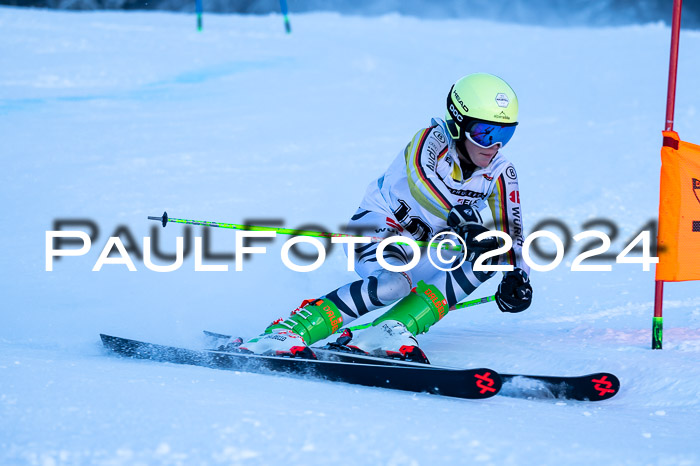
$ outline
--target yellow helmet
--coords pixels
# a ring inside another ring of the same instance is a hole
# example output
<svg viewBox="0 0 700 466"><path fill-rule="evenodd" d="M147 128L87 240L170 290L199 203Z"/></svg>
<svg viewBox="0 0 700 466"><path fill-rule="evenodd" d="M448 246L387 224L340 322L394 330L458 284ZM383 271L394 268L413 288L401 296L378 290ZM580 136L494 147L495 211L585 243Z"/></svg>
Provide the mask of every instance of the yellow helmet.
<svg viewBox="0 0 700 466"><path fill-rule="evenodd" d="M497 76L486 73L474 73L460 78L452 87L447 97L447 104L446 123L452 139L468 138L480 145L486 147L496 144L505 145L514 133L518 118L518 102L516 94L506 82Z"/></svg>

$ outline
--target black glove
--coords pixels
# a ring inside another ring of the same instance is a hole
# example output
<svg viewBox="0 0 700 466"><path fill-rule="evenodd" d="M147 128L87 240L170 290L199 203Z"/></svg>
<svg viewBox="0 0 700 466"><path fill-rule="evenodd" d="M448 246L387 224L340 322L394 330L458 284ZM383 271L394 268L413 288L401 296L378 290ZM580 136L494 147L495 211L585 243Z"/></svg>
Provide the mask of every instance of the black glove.
<svg viewBox="0 0 700 466"><path fill-rule="evenodd" d="M512 271L505 273L501 282L495 295L495 300L501 311L506 312L515 313L524 311L529 307L532 299L532 288L527 275L522 269L516 268Z"/></svg>
<svg viewBox="0 0 700 466"><path fill-rule="evenodd" d="M447 223L452 229L457 234L464 240L467 248L467 260L472 262L483 253L497 249L499 246L498 238L492 236L476 242L475 237L490 230L483 226L483 221L478 211L467 205L457 205L452 208L447 217Z"/></svg>

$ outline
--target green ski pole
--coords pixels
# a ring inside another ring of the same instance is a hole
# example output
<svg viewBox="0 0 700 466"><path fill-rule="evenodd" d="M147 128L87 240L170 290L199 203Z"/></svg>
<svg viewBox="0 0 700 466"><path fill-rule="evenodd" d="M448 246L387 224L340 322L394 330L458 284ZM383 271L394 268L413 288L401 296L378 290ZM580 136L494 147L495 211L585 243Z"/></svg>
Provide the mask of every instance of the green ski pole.
<svg viewBox="0 0 700 466"><path fill-rule="evenodd" d="M170 222L183 224L248 231L271 231L279 234L297 236L320 237L324 238L343 237L360 237L360 236L338 233L324 232L309 230L302 230L283 228L248 225L193 220L168 217L167 211L160 217L148 216L148 220L153 220L161 222L164 228ZM439 242L435 242L431 244L427 241L414 241L418 246L438 248ZM462 249L460 245L451 246L445 245L441 248L445 249L458 251ZM369 236L370 242L380 242L387 238ZM396 243L399 244L407 244L405 243Z"/></svg>
<svg viewBox="0 0 700 466"><path fill-rule="evenodd" d="M485 297L468 301L463 302L455 305L455 309L460 309L470 307L481 304L493 301L495 300L495 295Z"/></svg>

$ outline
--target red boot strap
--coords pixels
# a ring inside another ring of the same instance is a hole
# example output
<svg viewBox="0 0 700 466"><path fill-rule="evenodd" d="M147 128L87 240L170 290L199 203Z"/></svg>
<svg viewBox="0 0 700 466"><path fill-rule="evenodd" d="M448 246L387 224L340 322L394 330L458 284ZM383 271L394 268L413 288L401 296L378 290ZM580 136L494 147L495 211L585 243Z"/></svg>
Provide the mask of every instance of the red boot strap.
<svg viewBox="0 0 700 466"><path fill-rule="evenodd" d="M307 346L294 346L290 348L291 354L295 357L301 357L309 359L317 359L315 353Z"/></svg>
<svg viewBox="0 0 700 466"><path fill-rule="evenodd" d="M402 356L402 359L415 362L419 362L427 364L431 364L423 351L417 346L409 345L405 345L400 348L400 352Z"/></svg>

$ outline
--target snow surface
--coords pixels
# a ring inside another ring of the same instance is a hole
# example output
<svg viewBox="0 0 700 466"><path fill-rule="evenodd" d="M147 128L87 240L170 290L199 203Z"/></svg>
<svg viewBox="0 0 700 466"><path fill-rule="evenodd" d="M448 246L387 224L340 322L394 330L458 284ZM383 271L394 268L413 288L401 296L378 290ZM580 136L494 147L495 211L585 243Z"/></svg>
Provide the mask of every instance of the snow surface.
<svg viewBox="0 0 700 466"><path fill-rule="evenodd" d="M519 170L527 232L541 219L556 217L578 234L591 219L607 218L621 229L610 250L617 253L657 213L660 136L664 118L670 30L660 24L598 29L557 29L468 20L422 20L391 15L371 19L320 13L294 16L292 35L284 35L280 16L206 15L204 32L196 33L192 16L161 13L72 13L0 8L0 127L2 171L0 358L0 464L514 464L700 464L700 300L698 283L666 284L664 351L649 350L654 276L637 265L615 264L612 272L570 272L578 244L555 271L533 274L534 303L526 313L505 316L492 303L452 313L420 341L433 363L464 367L487 366L505 372L576 375L605 369L618 374L623 388L612 400L596 403L500 396L480 402L282 377L210 370L109 357L100 347L99 332L170 344L203 347L201 329L252 335L306 298L320 295L354 278L337 247L320 270L307 274L288 271L279 260L281 237L237 272L231 259L207 262L229 265L229 272L194 272L193 254L176 273L155 273L135 258L136 273L121 265L105 265L100 273L91 271L110 234L124 225L139 244L156 224L145 219L166 210L174 217L241 223L247 219L280 219L287 228L312 223L337 231L354 211L368 183L384 170L415 132L443 112L445 93L452 81L469 72L488 71L505 77L519 94L522 123L505 152ZM700 144L699 32L682 32L675 128L684 139ZM57 259L53 272L45 272L45 233L56 219L93 219L100 232L87 256ZM233 253L234 232L210 229L212 252ZM184 228L172 224L160 233L160 249L172 252ZM479 289L475 297L494 293L497 279Z"/></svg>

